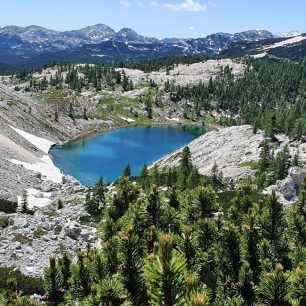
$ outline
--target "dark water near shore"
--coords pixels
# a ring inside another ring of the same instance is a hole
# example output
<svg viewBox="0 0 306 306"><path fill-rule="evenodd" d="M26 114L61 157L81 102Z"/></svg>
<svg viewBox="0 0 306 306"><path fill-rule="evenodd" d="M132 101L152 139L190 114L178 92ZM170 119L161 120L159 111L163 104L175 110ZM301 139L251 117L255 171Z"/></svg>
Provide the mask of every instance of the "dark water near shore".
<svg viewBox="0 0 306 306"><path fill-rule="evenodd" d="M152 126L148 127L132 127L122 128L88 136L78 140L68 143L63 146L57 146L51 149L50 153L56 166L58 166L64 173L72 176L79 180L81 183L89 186L94 184L100 176L103 176L105 182L110 181L115 181L122 173L124 166L129 163L131 165L132 175L138 175L142 167L145 163L149 165L160 158L187 144L191 141L205 132L204 128L191 126Z"/></svg>

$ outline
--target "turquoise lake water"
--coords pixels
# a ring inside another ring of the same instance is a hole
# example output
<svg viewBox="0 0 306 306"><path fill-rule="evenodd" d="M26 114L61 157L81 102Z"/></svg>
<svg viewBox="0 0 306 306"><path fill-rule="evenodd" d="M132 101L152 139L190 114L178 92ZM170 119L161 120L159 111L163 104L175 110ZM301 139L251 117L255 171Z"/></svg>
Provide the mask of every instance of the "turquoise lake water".
<svg viewBox="0 0 306 306"><path fill-rule="evenodd" d="M83 184L89 186L93 185L101 175L106 183L114 181L121 176L124 168L128 163L131 165L132 175L139 175L141 169L145 163L149 165L160 158L187 144L194 139L204 133L203 128L187 126L152 126L150 127L131 127L116 129L101 133L88 136L79 140L73 141L62 146L57 146L51 149L50 154L53 158L54 164L60 168L65 174L69 174L77 179Z"/></svg>

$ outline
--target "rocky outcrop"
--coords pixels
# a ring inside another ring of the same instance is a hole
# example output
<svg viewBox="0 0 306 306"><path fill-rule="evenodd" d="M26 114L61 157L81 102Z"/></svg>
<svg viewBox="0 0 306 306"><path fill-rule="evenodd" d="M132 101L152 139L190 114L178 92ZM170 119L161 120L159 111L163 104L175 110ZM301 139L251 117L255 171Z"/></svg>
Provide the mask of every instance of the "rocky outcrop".
<svg viewBox="0 0 306 306"><path fill-rule="evenodd" d="M82 220L87 214L82 206L75 205L75 201L70 204L64 204L63 208L58 210L56 205L38 210L33 215L17 213L4 215L10 219L10 225L4 229L0 230L0 266L11 266L20 269L22 273L39 276L43 274L44 268L48 266L49 260L49 256L54 255L59 256L64 250L75 256L77 250L86 248L88 243L95 247L101 247L95 229L82 224ZM0 213L0 217L5 214Z"/></svg>
<svg viewBox="0 0 306 306"><path fill-rule="evenodd" d="M209 132L191 142L188 146L190 150L193 164L196 166L200 174L205 175L211 174L212 167L216 163L224 178L230 180L236 181L241 179L245 179L255 174L255 171L251 169L250 164L259 160L260 149L259 146L264 138L263 132L253 133L253 128L249 125L245 125L241 126L236 126ZM157 166L162 167L174 167L178 165L180 161L180 155L182 148L156 162Z"/></svg>
<svg viewBox="0 0 306 306"><path fill-rule="evenodd" d="M264 193L268 194L272 194L273 189L280 200L284 205L289 205L295 202L299 193L300 189L300 186L303 181L305 176L306 176L306 168L304 167L291 167L288 174L286 178L282 180L278 180L275 184L270 186L264 190Z"/></svg>
<svg viewBox="0 0 306 306"><path fill-rule="evenodd" d="M234 61L230 59L222 59L220 60L209 60L201 62L188 65L182 64L176 65L173 69L169 71L163 70L158 71L154 71L150 73L146 73L140 70L132 69L123 69L129 78L136 84L150 80L161 86L167 81L171 83L175 83L177 85L185 86L189 84L208 83L211 77L214 80L227 65L232 71L233 76L237 78L241 77L245 73L246 65L238 61ZM118 69L116 70L121 71L122 69Z"/></svg>
<svg viewBox="0 0 306 306"><path fill-rule="evenodd" d="M72 138L88 128L92 123L94 127L101 123L97 119L93 122L84 120L77 120L73 121L69 118L62 118L60 123L54 121L47 108L44 104L34 100L28 93L21 93L6 85L0 83L0 199L7 199L14 202L21 202L21 195L26 190L28 194L29 208L36 213L32 214L22 214L19 206L15 214L5 214L0 211L0 217L10 221L6 228L0 230L0 266L10 266L18 268L25 274L42 275L51 255L59 255L65 250L72 254L79 249L84 249L88 243L94 246L99 246L98 240L95 229L82 224L83 217L89 219L82 205L86 191L85 187L71 177L63 175L54 165L48 154L51 145ZM62 199L64 205L63 209L57 210L57 200Z"/></svg>

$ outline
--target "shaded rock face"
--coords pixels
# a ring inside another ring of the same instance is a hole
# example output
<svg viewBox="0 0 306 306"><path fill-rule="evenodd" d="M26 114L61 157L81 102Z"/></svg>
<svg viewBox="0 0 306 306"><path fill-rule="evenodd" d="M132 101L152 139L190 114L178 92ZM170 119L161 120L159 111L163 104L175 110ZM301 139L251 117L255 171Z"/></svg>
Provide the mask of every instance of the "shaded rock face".
<svg viewBox="0 0 306 306"><path fill-rule="evenodd" d="M271 194L273 189L276 193L276 194L280 200L284 205L289 205L295 202L300 191L300 186L302 183L306 174L306 168L298 167L291 167L287 176L285 179L277 181L275 185L272 185L265 189L264 193L269 194Z"/></svg>
<svg viewBox="0 0 306 306"><path fill-rule="evenodd" d="M253 127L249 125L243 125L226 128L216 131L209 132L205 134L193 141L188 145L191 153L192 162L197 168L200 174L205 175L210 175L212 168L215 163L218 165L218 170L221 171L225 179L235 181L248 178L255 175L255 171L246 165L251 162L256 162L259 160L260 148L260 144L264 139L263 132L253 133ZM156 162L159 167L174 167L178 165L180 161L180 155L182 148Z"/></svg>

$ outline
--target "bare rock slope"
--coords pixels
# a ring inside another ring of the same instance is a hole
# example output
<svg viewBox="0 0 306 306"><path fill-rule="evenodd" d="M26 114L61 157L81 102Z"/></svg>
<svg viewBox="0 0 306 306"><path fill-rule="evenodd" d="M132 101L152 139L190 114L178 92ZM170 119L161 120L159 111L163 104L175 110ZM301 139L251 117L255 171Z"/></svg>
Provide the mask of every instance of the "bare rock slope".
<svg viewBox="0 0 306 306"><path fill-rule="evenodd" d="M7 214L0 211L0 218L8 222L4 229L0 228L0 267L9 266L20 269L24 274L42 275L44 269L48 264L48 256L59 254L64 250L75 253L78 248L84 249L88 243L98 246L99 244L95 229L82 224L81 219L88 216L81 204L87 189L74 179L64 175L53 163L48 153L52 144L68 139L79 133L84 127L77 122L63 121L61 125L51 120L43 105L40 105L27 94L17 92L12 88L0 83L0 199L10 200L19 204L17 212ZM34 215L21 213L21 195L26 190L28 194L28 208L35 212ZM63 208L58 210L57 205L58 198L63 200Z"/></svg>
<svg viewBox="0 0 306 306"><path fill-rule="evenodd" d="M235 180L244 179L255 174L255 171L248 166L250 162L258 161L260 152L259 146L265 137L262 131L254 135L252 126L246 125L226 128L216 131L211 131L196 139L188 145L190 150L193 164L196 166L200 174L205 175L209 175L215 162L218 166L218 168L222 173L225 179ZM156 162L159 167L174 167L178 165L180 161L180 153L182 149L176 151L172 154L168 155Z"/></svg>

